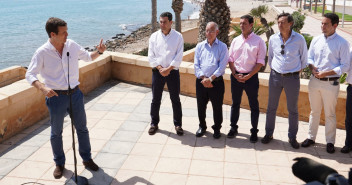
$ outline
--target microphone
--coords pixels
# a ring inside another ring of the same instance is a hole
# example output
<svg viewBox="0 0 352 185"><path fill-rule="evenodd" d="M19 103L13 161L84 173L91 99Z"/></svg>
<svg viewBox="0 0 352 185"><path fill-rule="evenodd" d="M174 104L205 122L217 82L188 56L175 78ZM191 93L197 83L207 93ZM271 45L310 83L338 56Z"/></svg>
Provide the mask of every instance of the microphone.
<svg viewBox="0 0 352 185"><path fill-rule="evenodd" d="M325 184L325 181L330 174L337 174L337 171L327 166L310 159L303 157L298 157L293 160L298 161L292 165L292 171L294 175L307 183L310 182L317 181L321 183Z"/></svg>
<svg viewBox="0 0 352 185"><path fill-rule="evenodd" d="M67 52L67 56L69 57L69 52Z"/></svg>
<svg viewBox="0 0 352 185"><path fill-rule="evenodd" d="M67 52L67 56L68 66L68 90L70 93L71 88L70 87L69 74L69 52Z"/></svg>

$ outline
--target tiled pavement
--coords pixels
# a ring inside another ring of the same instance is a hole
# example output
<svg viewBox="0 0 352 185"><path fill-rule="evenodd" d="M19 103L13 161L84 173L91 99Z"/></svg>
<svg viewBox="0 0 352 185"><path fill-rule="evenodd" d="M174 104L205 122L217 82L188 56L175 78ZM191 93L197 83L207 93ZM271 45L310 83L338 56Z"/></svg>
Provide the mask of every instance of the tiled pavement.
<svg viewBox="0 0 352 185"><path fill-rule="evenodd" d="M106 184L120 185L149 184L174 185L187 184L215 185L252 184L304 184L292 174L291 167L293 163L292 159L299 156L305 156L316 160L337 169L345 177L352 163L351 154L342 154L338 151L343 145L345 130L337 130L337 152L333 154L325 153L324 136L324 127L320 126L317 142L321 143L309 148L292 149L287 141L287 134L288 124L286 118L277 117L276 129L273 141L266 145L259 142L255 144L249 143L250 114L248 110L242 109L239 124L239 135L233 139L227 139L225 135L229 129L229 118L230 106L223 105L224 119L221 138L217 140L213 139L211 128L203 138L196 138L194 134L198 127L198 122L195 97L181 96L183 111L183 127L185 131L185 136L176 136L172 122L172 110L168 92L164 92L161 110L160 132L153 136L147 134L151 99L151 88L138 86L115 81L110 81L92 92L85 96L87 116L92 148L92 154L95 161L101 168L98 172L92 172L84 169L81 159L78 155L78 170L79 174L88 178L89 184L108 185ZM48 120L44 120L29 128L0 145L0 185L35 184L46 184L51 185L62 184L74 174L70 119L65 119L65 127L63 132L64 148L66 155L66 170L63 178L55 180L52 175L54 168L49 138L50 130ZM306 122L300 122L298 137L298 141L302 142L306 138L308 126ZM265 114L260 114L259 125L259 136L264 136ZM212 125L212 118L211 106L208 107L208 126Z"/></svg>

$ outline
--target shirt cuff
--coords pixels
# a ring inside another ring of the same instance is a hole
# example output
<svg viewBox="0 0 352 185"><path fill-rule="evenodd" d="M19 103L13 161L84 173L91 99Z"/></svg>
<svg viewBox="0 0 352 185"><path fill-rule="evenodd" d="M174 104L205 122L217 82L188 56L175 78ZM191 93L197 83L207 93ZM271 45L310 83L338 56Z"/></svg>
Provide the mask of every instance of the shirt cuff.
<svg viewBox="0 0 352 185"><path fill-rule="evenodd" d="M29 76L28 78L27 76L27 80L30 85L33 85L33 81L34 82L38 80L37 78L33 76Z"/></svg>
<svg viewBox="0 0 352 185"><path fill-rule="evenodd" d="M196 73L196 77L199 79L201 76L204 76L204 73L201 71L200 71Z"/></svg>
<svg viewBox="0 0 352 185"><path fill-rule="evenodd" d="M258 59L257 62L258 63L262 64L264 67L265 63L265 60L263 59Z"/></svg>
<svg viewBox="0 0 352 185"><path fill-rule="evenodd" d="M339 67L334 68L333 70L337 75L341 76L342 74L341 68Z"/></svg>

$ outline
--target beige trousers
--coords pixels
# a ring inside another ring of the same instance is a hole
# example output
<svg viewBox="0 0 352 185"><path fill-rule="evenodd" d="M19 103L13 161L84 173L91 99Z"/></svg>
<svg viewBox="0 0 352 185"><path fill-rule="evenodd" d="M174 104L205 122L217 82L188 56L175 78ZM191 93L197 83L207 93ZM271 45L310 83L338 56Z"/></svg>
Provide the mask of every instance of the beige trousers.
<svg viewBox="0 0 352 185"><path fill-rule="evenodd" d="M309 121L309 126L308 139L315 140L317 133L320 121L321 111L324 106L325 122L325 130L326 142L329 143L335 144L336 130L336 111L335 109L337 101L340 85L333 85L334 81L322 81L312 76L311 77L308 85L309 97L311 111Z"/></svg>

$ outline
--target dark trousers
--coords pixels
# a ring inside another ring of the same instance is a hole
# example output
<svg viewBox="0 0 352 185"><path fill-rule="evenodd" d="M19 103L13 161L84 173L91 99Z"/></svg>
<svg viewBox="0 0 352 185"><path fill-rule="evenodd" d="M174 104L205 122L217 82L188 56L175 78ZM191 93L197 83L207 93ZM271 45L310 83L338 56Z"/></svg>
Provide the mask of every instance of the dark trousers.
<svg viewBox="0 0 352 185"><path fill-rule="evenodd" d="M197 106L198 110L199 126L203 129L207 129L205 117L206 119L206 110L209 99L212 102L213 112L214 125L212 126L213 130L220 130L221 126L223 120L222 109L224 94L224 82L222 77L218 77L217 79L212 82L213 86L213 88L205 88L201 82L202 80L197 78L196 83L196 88Z"/></svg>
<svg viewBox="0 0 352 185"><path fill-rule="evenodd" d="M352 88L351 83L347 88L346 108L346 116L345 120L346 136L345 145L349 147L352 147Z"/></svg>
<svg viewBox="0 0 352 185"><path fill-rule="evenodd" d="M237 130L238 128L237 121L238 123L240 112L240 106L242 98L243 90L246 92L248 99L251 111L251 123L252 127L251 131L252 133L256 133L258 132L257 125L258 127L259 112L259 108L258 95L259 85L258 74L256 74L253 76L248 80L244 83L238 82L232 74L231 77L231 85L232 99L231 114L230 118L231 124L232 129L233 129Z"/></svg>
<svg viewBox="0 0 352 185"><path fill-rule="evenodd" d="M177 70L171 70L170 74L164 78L157 70L153 70L152 79L152 93L153 97L151 105L151 124L154 125L158 125L160 118L159 113L162 96L163 90L166 82L169 91L171 102L172 102L173 114L174 125L177 126L182 126L182 111L180 99L179 95L180 93L180 80L179 71Z"/></svg>

